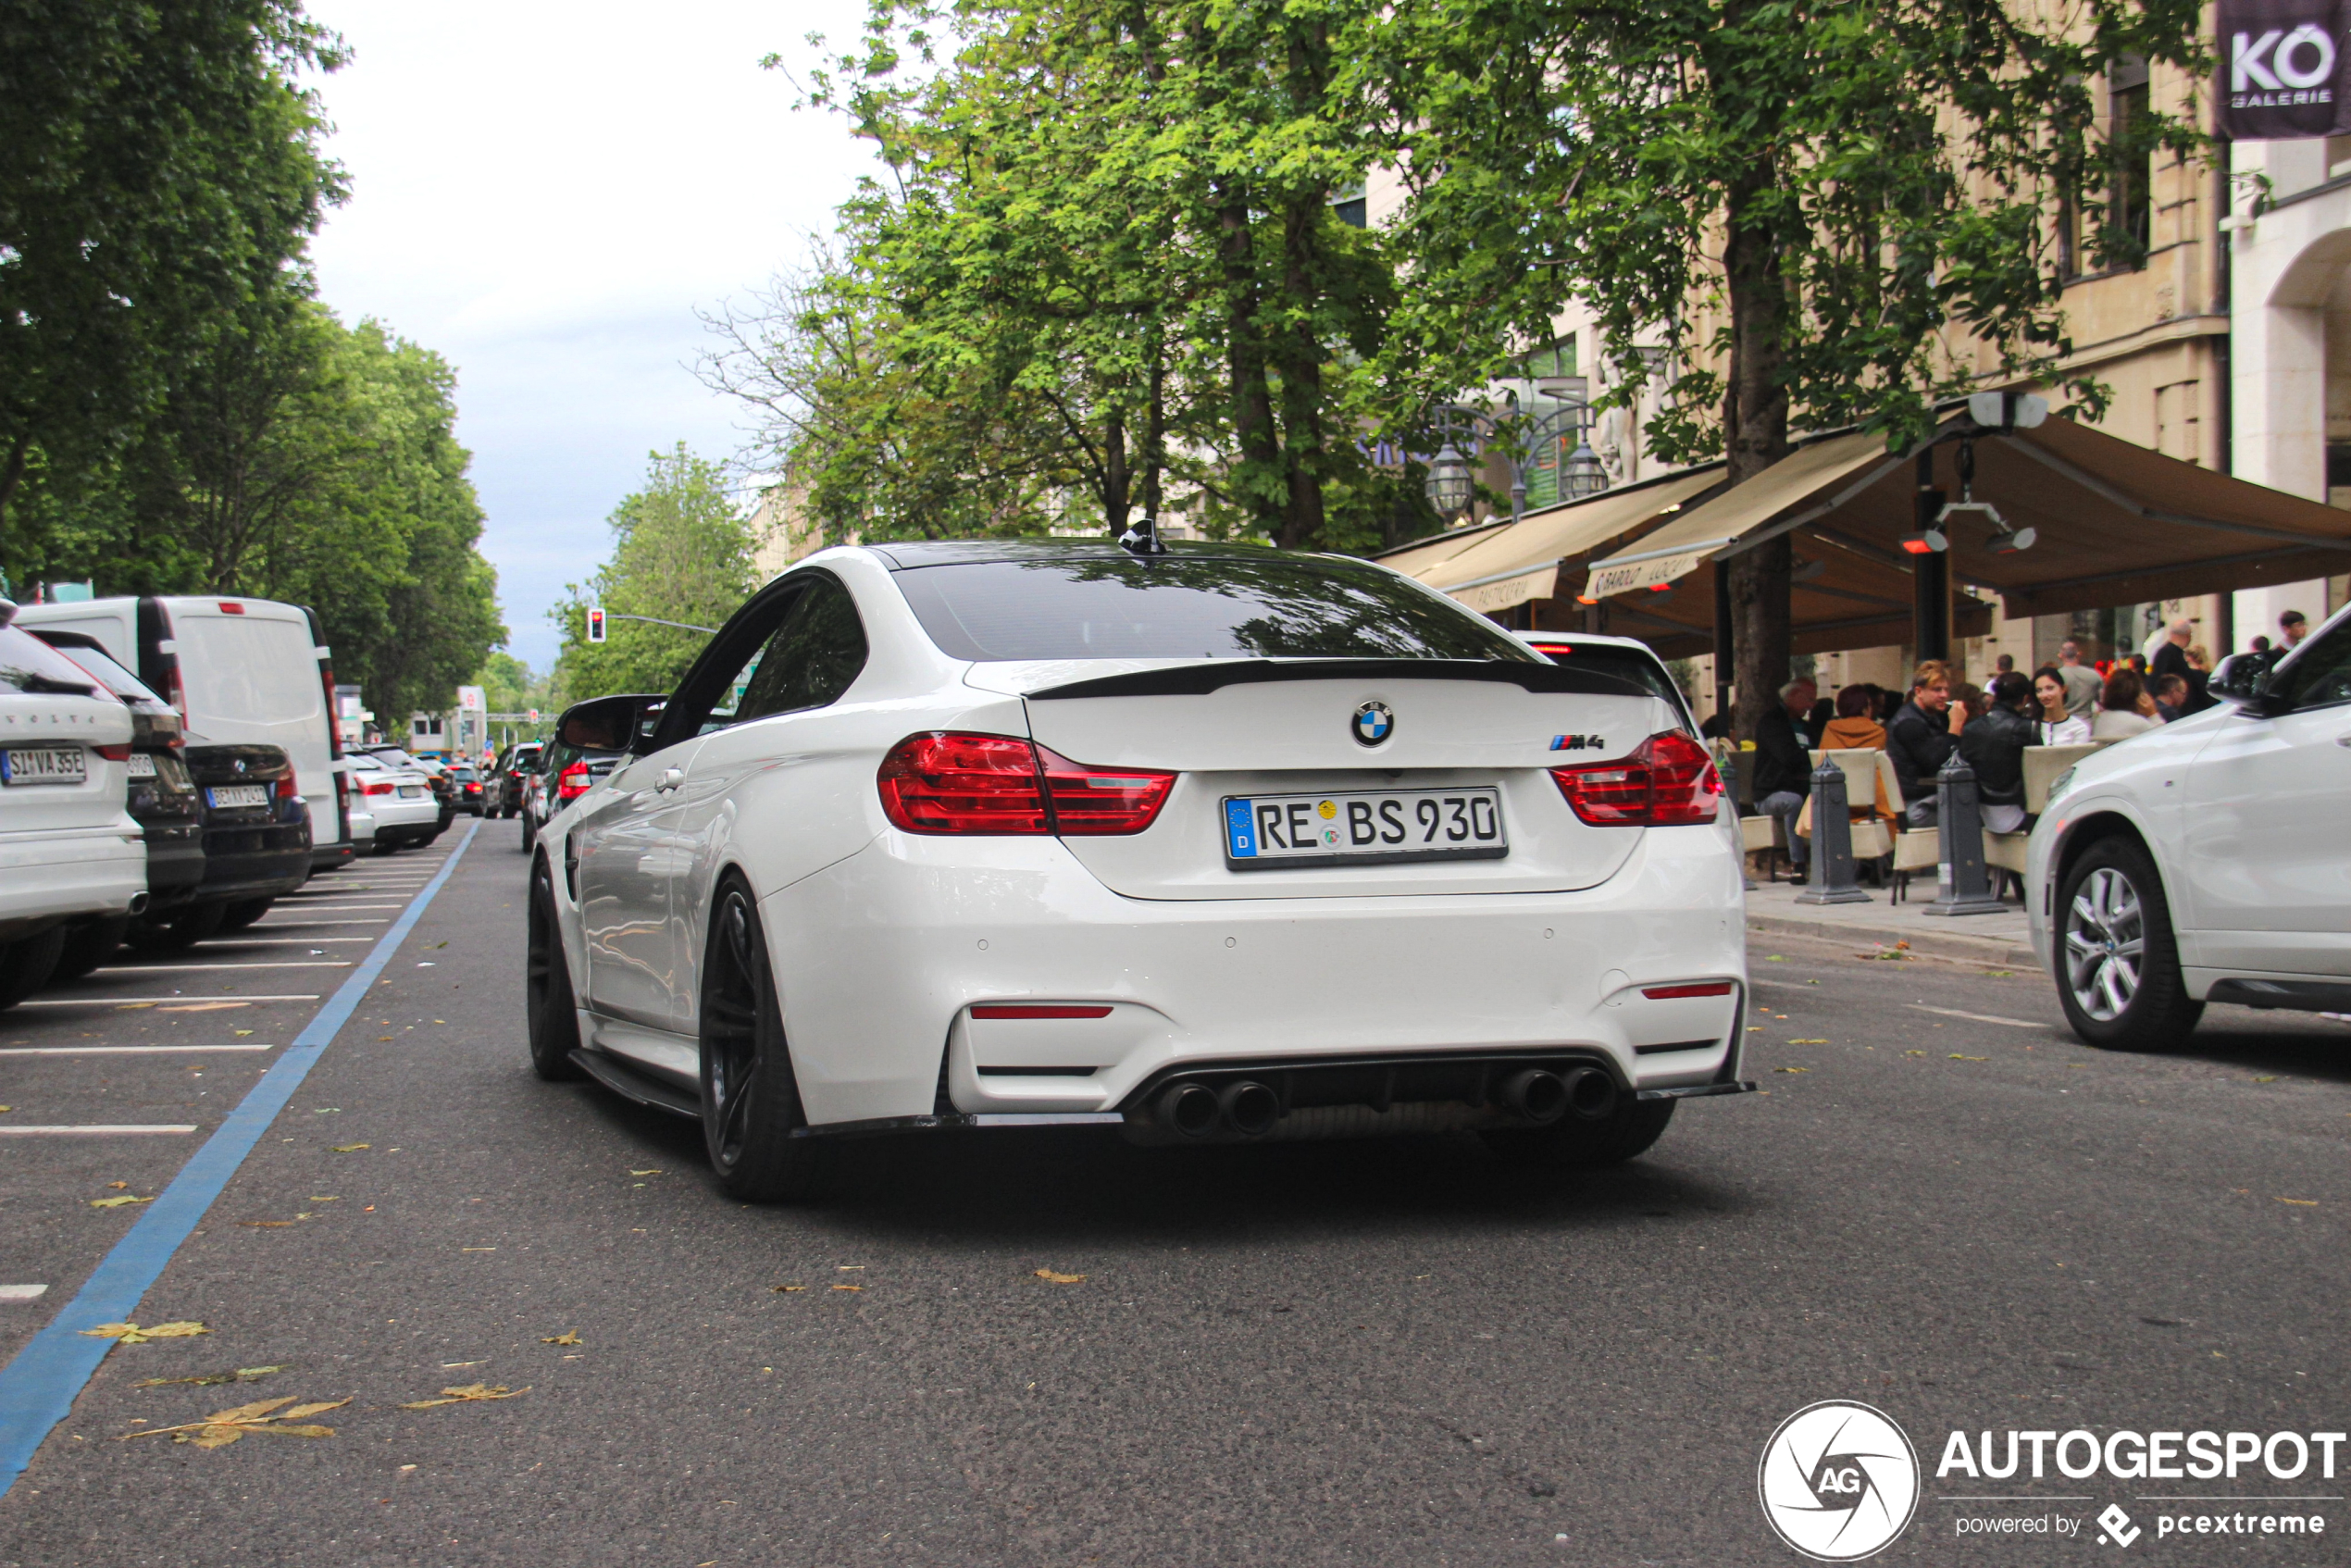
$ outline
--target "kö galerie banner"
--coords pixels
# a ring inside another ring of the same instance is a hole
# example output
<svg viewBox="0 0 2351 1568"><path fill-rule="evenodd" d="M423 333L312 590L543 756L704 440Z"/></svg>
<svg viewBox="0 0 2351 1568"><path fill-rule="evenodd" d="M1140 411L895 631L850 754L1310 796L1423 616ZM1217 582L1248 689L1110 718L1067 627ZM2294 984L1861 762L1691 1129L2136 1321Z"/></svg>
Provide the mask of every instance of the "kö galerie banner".
<svg viewBox="0 0 2351 1568"><path fill-rule="evenodd" d="M2351 133L2351 47L2346 47L2346 27L2351 27L2351 1L2330 5L2321 0L2219 0L2218 120L2221 132L2237 139L2295 139Z"/></svg>

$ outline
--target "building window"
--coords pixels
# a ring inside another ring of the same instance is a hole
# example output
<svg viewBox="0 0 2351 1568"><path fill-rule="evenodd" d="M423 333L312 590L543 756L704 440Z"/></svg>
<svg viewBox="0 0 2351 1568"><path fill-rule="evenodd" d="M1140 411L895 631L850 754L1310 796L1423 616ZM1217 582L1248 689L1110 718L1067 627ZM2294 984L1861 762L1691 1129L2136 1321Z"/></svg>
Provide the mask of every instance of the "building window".
<svg viewBox="0 0 2351 1568"><path fill-rule="evenodd" d="M2109 193L2111 226L2130 239L2138 255L2133 269L2143 267L2145 251L2152 243L2152 153L2137 153L2118 167ZM2125 145L2137 125L2150 114L2150 88L2146 63L2126 56L2116 63L2109 80L2109 144L2119 148Z"/></svg>
<svg viewBox="0 0 2351 1568"><path fill-rule="evenodd" d="M1328 203L1335 216L1342 222L1360 229L1367 227L1367 194L1364 181L1359 180L1334 191L1328 198Z"/></svg>

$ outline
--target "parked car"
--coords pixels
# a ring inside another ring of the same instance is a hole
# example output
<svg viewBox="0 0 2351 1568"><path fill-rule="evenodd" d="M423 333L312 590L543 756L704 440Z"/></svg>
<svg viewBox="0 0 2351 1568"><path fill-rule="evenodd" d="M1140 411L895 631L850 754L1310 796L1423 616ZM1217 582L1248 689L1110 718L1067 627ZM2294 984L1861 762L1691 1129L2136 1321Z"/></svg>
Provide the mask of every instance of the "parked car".
<svg viewBox="0 0 2351 1568"><path fill-rule="evenodd" d="M521 811L524 789L544 743L538 740L513 743L492 765L485 793L485 806L498 815L512 818Z"/></svg>
<svg viewBox="0 0 2351 1568"><path fill-rule="evenodd" d="M19 617L25 626L84 632L180 713L187 740L195 743L274 745L289 755L315 831L313 867L322 869L349 863L355 850L346 818L341 741L334 716L333 675L314 613L304 607L255 598L223 596L110 597L23 607Z"/></svg>
<svg viewBox="0 0 2351 1568"><path fill-rule="evenodd" d="M2283 657L2244 653L2222 660L2207 686L2219 705L2085 755L2054 782L2028 846L2027 877L2035 952L2054 976L2061 1008L2077 1037L2093 1045L2134 1052L2166 1049L2192 1030L2210 1001L2283 1010L2351 1013L2351 609L2343 610Z"/></svg>
<svg viewBox="0 0 2351 1568"><path fill-rule="evenodd" d="M33 634L60 652L122 702L131 714L134 732L126 763L128 811L143 830L149 919L180 909L194 899L205 874L201 795L184 765L180 716L85 633L44 628ZM132 919L128 915L95 917L72 923L51 980L69 980L85 977L116 952L128 932Z"/></svg>
<svg viewBox="0 0 2351 1568"><path fill-rule="evenodd" d="M1662 661L1648 645L1634 639L1590 633L1528 632L1518 634L1522 641L1554 663L1615 677L1655 695L1673 707L1688 733L1698 735L1698 726L1689 710L1687 701Z"/></svg>
<svg viewBox="0 0 2351 1568"><path fill-rule="evenodd" d="M20 1001L50 977L65 948L70 922L133 916L147 904L145 852L142 828L128 812L128 760L135 733L131 712L93 677L30 632L11 624L19 606L0 598L0 1008Z"/></svg>
<svg viewBox="0 0 2351 1568"><path fill-rule="evenodd" d="M130 931L131 944L154 950L177 950L215 935L249 927L267 912L277 896L301 889L312 873L312 836L306 799L300 790L297 772L282 749L255 742L187 746L187 765L204 806L205 877L190 901L175 909L146 914Z"/></svg>
<svg viewBox="0 0 2351 1568"><path fill-rule="evenodd" d="M461 764L452 767L449 772L454 783L456 809L479 817L485 815L485 787L481 771L469 765Z"/></svg>
<svg viewBox="0 0 2351 1568"><path fill-rule="evenodd" d="M440 807L426 775L412 768L391 766L371 752L359 752L349 759L359 795L374 817L373 853L389 854L403 847L429 844L442 832Z"/></svg>
<svg viewBox="0 0 2351 1568"><path fill-rule="evenodd" d="M409 771L424 778L438 808L436 832L445 830L454 819L458 807L456 784L449 765L438 758L417 755L397 745L380 742L365 749L389 767Z"/></svg>
<svg viewBox="0 0 2351 1568"><path fill-rule="evenodd" d="M532 1064L549 1078L586 1074L638 1101L697 1117L721 1188L751 1201L795 1198L819 1181L838 1133L1036 1123L1116 1126L1137 1141L1181 1144L1475 1130L1502 1159L1533 1169L1586 1168L1631 1160L1656 1142L1682 1098L1742 1093L1743 889L1714 767L1670 700L1617 676L1553 664L1455 602L1370 563L1213 543L1135 554L1107 541L1063 540L854 545L817 553L769 584L725 624L649 724L642 698L607 698L566 712L556 743L625 751L612 775L547 822L531 865L526 985Z"/></svg>
<svg viewBox="0 0 2351 1568"><path fill-rule="evenodd" d="M546 823L611 773L623 753L618 747L565 742L558 725L558 737L541 751L523 802L522 848L529 852ZM661 703L659 694L641 694L629 700L641 706ZM576 737L588 733L575 727Z"/></svg>

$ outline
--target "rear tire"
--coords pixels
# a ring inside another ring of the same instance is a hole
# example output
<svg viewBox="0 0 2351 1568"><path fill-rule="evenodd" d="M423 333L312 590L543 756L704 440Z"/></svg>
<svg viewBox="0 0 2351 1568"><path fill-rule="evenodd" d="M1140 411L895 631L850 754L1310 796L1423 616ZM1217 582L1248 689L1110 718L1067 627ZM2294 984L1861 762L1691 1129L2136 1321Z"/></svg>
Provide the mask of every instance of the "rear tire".
<svg viewBox="0 0 2351 1568"><path fill-rule="evenodd" d="M550 1082L575 1081L586 1076L571 1057L579 1045L575 997L563 948L550 873L542 862L534 870L528 911L526 989L527 1036L532 1067L539 1076Z"/></svg>
<svg viewBox="0 0 2351 1568"><path fill-rule="evenodd" d="M220 929L223 933L246 929L262 918L274 904L274 896L237 902L225 906Z"/></svg>
<svg viewBox="0 0 2351 1568"><path fill-rule="evenodd" d="M371 852L379 856L388 856L393 853L401 847L400 840L379 834L373 843Z"/></svg>
<svg viewBox="0 0 2351 1568"><path fill-rule="evenodd" d="M128 915L95 920L68 929L50 978L52 982L77 980L86 977L115 954L121 946L131 923Z"/></svg>
<svg viewBox="0 0 2351 1568"><path fill-rule="evenodd" d="M51 978L66 942L68 932L62 925L29 938L0 945L0 1010L6 1010L25 999Z"/></svg>
<svg viewBox="0 0 2351 1568"><path fill-rule="evenodd" d="M522 825L520 832L522 852L528 854L535 849L536 835L534 819L526 812L522 815Z"/></svg>
<svg viewBox="0 0 2351 1568"><path fill-rule="evenodd" d="M1491 1151L1506 1164L1529 1169L1587 1170L1620 1165L1648 1151L1664 1133L1678 1101L1672 1100L1638 1101L1623 1093L1609 1116L1594 1123L1571 1117L1548 1127L1495 1129L1480 1134Z"/></svg>
<svg viewBox="0 0 2351 1568"><path fill-rule="evenodd" d="M179 952L218 933L225 913L223 903L204 903L188 907L160 920L152 918L132 929L129 939L132 947L148 952Z"/></svg>
<svg viewBox="0 0 2351 1568"><path fill-rule="evenodd" d="M731 877L720 884L714 910L701 995L702 1118L707 1151L723 1190L743 1201L765 1203L806 1201L819 1189L828 1163L828 1146L819 1139L790 1135L807 1124L797 1089L763 930L748 888Z"/></svg>
<svg viewBox="0 0 2351 1568"><path fill-rule="evenodd" d="M2188 997L2161 879L2146 852L2127 838L2109 838L2094 844L2068 869L2059 890L2055 972L2060 1005L2075 1035L2092 1047L2128 1052L2162 1052L2182 1045L2200 1019L2206 1004Z"/></svg>

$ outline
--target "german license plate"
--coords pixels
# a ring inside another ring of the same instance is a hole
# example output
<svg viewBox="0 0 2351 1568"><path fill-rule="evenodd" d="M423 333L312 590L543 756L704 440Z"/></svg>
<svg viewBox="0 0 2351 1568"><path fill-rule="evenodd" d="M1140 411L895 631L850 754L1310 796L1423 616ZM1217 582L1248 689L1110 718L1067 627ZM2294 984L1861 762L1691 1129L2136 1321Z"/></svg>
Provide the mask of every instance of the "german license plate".
<svg viewBox="0 0 2351 1568"><path fill-rule="evenodd" d="M1370 863L1501 858L1508 853L1499 790L1488 786L1435 790L1350 792L1225 798L1224 803L1227 865L1238 870Z"/></svg>
<svg viewBox="0 0 2351 1568"><path fill-rule="evenodd" d="M405 799L421 798L427 793L426 787L418 785L404 785L397 786L397 794L399 798Z"/></svg>
<svg viewBox="0 0 2351 1568"><path fill-rule="evenodd" d="M268 787L261 785L216 786L207 790L210 804L217 809L266 806L269 797Z"/></svg>
<svg viewBox="0 0 2351 1568"><path fill-rule="evenodd" d="M151 778L156 777L157 771L155 756L151 753L135 752L131 753L127 761L128 777L134 778Z"/></svg>
<svg viewBox="0 0 2351 1568"><path fill-rule="evenodd" d="M34 749L14 749L0 751L0 782L9 786L55 785L80 785L87 778L87 753L80 747Z"/></svg>

